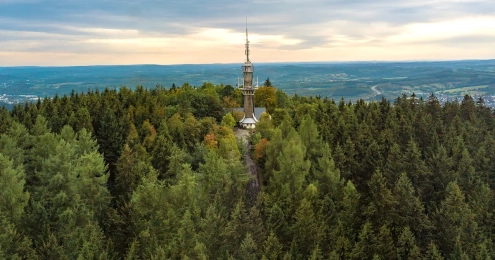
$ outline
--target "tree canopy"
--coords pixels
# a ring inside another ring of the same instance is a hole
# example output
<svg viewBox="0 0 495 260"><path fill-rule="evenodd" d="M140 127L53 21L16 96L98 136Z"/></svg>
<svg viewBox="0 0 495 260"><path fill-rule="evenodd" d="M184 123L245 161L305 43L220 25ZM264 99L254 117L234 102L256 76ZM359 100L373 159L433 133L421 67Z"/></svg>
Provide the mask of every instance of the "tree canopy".
<svg viewBox="0 0 495 260"><path fill-rule="evenodd" d="M16 105L12 110L0 109L0 259L351 259L490 259L495 257L495 198L495 113L468 95L460 102L440 103L433 94L426 100L404 95L391 102L384 99L374 102L335 100L319 97L289 96L273 87L268 79L257 91L256 101L267 107L269 115L264 115L257 130L246 140L237 139L234 130L236 120L231 108L243 102L233 87L206 83L196 88L186 83L179 87L146 89L142 87L98 90L46 98L37 102ZM250 177L245 160L254 159L257 177ZM261 191L254 196L247 189L254 180L261 185Z"/></svg>

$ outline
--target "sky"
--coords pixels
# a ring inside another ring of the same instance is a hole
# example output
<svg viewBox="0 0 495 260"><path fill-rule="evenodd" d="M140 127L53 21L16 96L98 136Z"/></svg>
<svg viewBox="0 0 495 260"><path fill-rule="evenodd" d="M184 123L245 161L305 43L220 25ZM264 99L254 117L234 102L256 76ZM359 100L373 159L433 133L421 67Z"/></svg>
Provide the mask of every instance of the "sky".
<svg viewBox="0 0 495 260"><path fill-rule="evenodd" d="M244 59L245 27L247 16L250 42L250 58L252 62L373 61L495 59L495 1L491 0L236 0L161 0L0 0L0 66L61 66L84 65L242 63Z"/></svg>

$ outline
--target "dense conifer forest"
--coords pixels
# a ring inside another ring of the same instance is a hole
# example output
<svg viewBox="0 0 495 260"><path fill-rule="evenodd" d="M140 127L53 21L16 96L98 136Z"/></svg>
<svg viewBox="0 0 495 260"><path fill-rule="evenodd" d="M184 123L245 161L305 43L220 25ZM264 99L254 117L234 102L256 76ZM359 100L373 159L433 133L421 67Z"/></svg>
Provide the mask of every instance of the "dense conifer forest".
<svg viewBox="0 0 495 260"><path fill-rule="evenodd" d="M495 148L495 114L480 101L465 95L463 100L442 104L432 94L427 100L405 95L393 100L345 102L318 97L289 96L272 87L262 87L255 94L256 105L266 107L271 117L262 114L256 130L248 137L253 149L249 150L234 136L234 126L240 115L232 109L242 105L241 92L231 87L207 83L195 88L186 83L180 87L146 89L142 88L96 91L58 96L16 106L11 110L0 109L0 259L490 259L495 257ZM250 180L243 162L246 153L257 162L261 191L255 195L247 189Z"/></svg>

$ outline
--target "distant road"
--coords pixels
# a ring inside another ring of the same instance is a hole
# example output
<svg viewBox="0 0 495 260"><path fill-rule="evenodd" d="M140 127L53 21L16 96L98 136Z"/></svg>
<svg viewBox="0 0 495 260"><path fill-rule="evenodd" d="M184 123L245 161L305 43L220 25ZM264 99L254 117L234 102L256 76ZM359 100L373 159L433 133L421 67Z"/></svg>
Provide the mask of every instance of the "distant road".
<svg viewBox="0 0 495 260"><path fill-rule="evenodd" d="M376 85L370 88L375 92L376 92L376 95L380 95L383 93L381 92L380 91L376 89L378 85Z"/></svg>

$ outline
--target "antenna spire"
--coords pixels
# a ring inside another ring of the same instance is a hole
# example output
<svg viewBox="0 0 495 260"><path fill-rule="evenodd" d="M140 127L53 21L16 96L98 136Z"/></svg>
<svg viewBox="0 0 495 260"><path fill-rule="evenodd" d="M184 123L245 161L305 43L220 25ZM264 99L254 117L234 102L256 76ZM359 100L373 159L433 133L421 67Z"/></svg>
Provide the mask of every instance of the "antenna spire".
<svg viewBox="0 0 495 260"><path fill-rule="evenodd" d="M246 49L245 53L247 58L247 62L249 62L249 44L248 35L247 20L247 16L246 18Z"/></svg>

